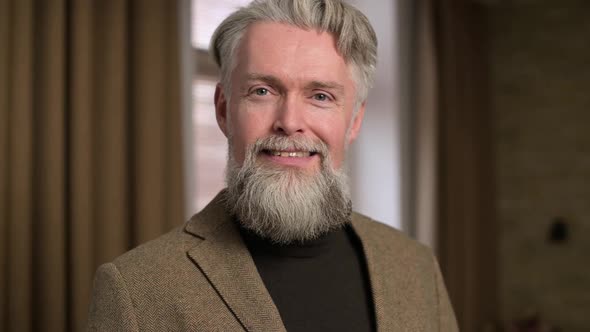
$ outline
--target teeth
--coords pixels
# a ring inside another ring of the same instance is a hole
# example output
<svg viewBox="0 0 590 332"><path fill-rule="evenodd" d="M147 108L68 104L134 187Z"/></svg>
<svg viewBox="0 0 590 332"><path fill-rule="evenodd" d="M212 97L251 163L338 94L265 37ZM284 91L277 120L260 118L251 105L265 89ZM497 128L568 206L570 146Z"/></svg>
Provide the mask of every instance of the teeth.
<svg viewBox="0 0 590 332"><path fill-rule="evenodd" d="M288 157L308 157L310 156L310 152L304 151L295 151L297 152L289 151L290 152L284 151L270 151L270 152L273 156Z"/></svg>

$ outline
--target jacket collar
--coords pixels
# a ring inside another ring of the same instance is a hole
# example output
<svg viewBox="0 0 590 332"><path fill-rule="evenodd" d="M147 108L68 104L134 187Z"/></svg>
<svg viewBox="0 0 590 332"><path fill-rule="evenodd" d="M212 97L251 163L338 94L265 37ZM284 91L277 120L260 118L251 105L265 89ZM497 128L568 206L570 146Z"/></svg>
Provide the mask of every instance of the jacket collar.
<svg viewBox="0 0 590 332"><path fill-rule="evenodd" d="M188 251L188 255L206 276L231 311L247 331L286 331L279 313L259 274L251 256L230 216L226 213L223 200L224 192L223 190L204 210L193 217L185 227L185 231L202 239L199 243Z"/></svg>
<svg viewBox="0 0 590 332"><path fill-rule="evenodd" d="M206 276L232 312L247 331L286 331L279 313L259 274L254 262L231 217L226 211L224 199L226 191L222 191L199 213L186 224L185 231L201 239L199 243L188 251L188 255ZM396 287L401 293L391 294L389 285L399 283L400 285L411 283L407 280L392 279L390 267L394 266L399 267L403 266L403 262L396 262L396 257L384 257L386 252L392 252L390 247L397 244L391 243L391 238L377 241L377 238L385 236L371 226L374 222L361 215L353 213L352 228L360 240L366 261L370 283L376 324L378 331L403 330L412 319L406 315L407 309L403 300L404 296L412 296L403 292L411 291ZM397 300L389 297L394 296Z"/></svg>
<svg viewBox="0 0 590 332"><path fill-rule="evenodd" d="M425 265L419 262L419 257L425 257L424 253L419 253L421 246L411 245L403 233L392 229L360 214L354 213L352 220L352 226L361 243L367 267L372 293L372 297L377 329L379 331L428 331L433 330L426 326L427 322L417 318L424 316L424 311L435 304L429 305L422 303L423 297L419 295L423 285L418 281L429 277L432 273L423 269Z"/></svg>

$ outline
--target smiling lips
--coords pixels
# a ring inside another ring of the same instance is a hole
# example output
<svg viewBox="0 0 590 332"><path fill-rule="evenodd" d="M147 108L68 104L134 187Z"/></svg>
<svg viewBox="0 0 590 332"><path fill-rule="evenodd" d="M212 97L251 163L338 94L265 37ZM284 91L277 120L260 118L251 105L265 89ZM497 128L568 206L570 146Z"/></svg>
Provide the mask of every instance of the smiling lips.
<svg viewBox="0 0 590 332"><path fill-rule="evenodd" d="M269 155L270 154L274 156L287 157L308 157L311 155L309 151L269 151Z"/></svg>
<svg viewBox="0 0 590 332"><path fill-rule="evenodd" d="M279 157L296 158L303 158L312 156L318 153L314 151L296 151L268 150L264 150L265 153L271 156Z"/></svg>
<svg viewBox="0 0 590 332"><path fill-rule="evenodd" d="M314 151L299 151L267 150L263 150L264 154L274 162L288 166L308 167L315 158L314 157L318 153Z"/></svg>

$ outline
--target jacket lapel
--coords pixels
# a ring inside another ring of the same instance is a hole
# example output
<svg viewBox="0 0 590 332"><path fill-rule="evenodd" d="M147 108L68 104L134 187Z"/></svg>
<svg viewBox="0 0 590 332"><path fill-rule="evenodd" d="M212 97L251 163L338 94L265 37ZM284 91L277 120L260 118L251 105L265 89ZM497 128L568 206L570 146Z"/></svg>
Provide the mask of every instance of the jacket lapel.
<svg viewBox="0 0 590 332"><path fill-rule="evenodd" d="M259 275L255 264L236 227L222 205L224 192L221 192L204 210L191 219L184 230L202 239L200 243L188 251L188 255L198 267L206 276L228 307L247 331L285 331L279 312Z"/></svg>
<svg viewBox="0 0 590 332"><path fill-rule="evenodd" d="M384 235L370 228L370 222L363 216L354 213L352 221L353 228L360 240L363 249L368 271L376 320L377 331L408 331L416 319L412 311L412 306L406 299L413 298L410 276L400 271L407 264L399 256L394 247L396 246L395 239L387 238L383 240L379 238Z"/></svg>

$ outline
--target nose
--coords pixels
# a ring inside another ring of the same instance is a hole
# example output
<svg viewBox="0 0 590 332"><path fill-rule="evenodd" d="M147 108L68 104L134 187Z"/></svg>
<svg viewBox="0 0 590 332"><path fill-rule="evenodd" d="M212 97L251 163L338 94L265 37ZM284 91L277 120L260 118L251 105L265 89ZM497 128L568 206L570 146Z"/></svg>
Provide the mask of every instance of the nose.
<svg viewBox="0 0 590 332"><path fill-rule="evenodd" d="M291 97L287 97L278 108L276 118L273 127L274 132L280 134L288 136L298 133L305 133L305 121L303 111L304 105L297 100L297 98Z"/></svg>

